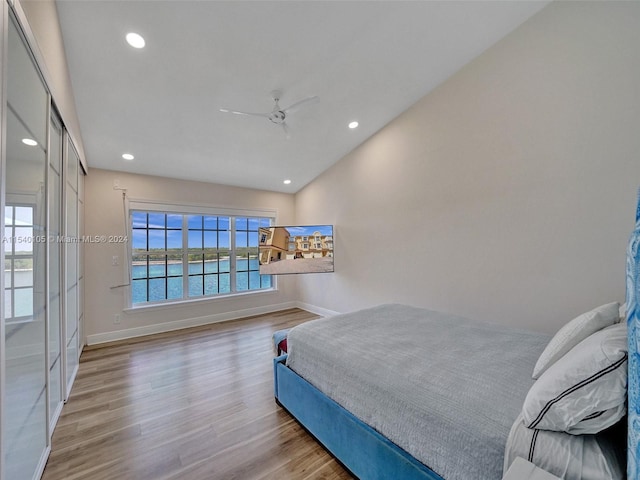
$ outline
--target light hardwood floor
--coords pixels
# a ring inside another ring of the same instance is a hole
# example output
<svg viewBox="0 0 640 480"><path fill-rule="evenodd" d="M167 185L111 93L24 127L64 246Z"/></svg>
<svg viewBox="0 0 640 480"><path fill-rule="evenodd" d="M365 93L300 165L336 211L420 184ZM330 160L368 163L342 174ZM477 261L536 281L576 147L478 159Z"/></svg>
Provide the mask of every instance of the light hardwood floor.
<svg viewBox="0 0 640 480"><path fill-rule="evenodd" d="M273 332L317 317L298 308L281 312L137 339L84 350L78 375L53 436L51 454L42 480L117 480L318 479L353 479L351 475L342 467L288 414L276 405L273 397L272 368L273 349L271 339Z"/></svg>

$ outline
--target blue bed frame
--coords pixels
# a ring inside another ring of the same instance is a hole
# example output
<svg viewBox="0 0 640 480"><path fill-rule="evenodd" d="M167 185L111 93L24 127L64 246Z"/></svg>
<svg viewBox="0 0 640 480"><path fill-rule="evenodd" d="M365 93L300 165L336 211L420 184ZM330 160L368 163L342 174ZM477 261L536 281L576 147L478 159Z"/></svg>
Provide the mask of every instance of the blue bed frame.
<svg viewBox="0 0 640 480"><path fill-rule="evenodd" d="M369 480L387 480L392 479L415 480L443 480L442 478L396 445L357 418L334 401L329 398L285 365L287 354L274 359L274 384L276 401L291 414L352 473L359 478Z"/></svg>
<svg viewBox="0 0 640 480"><path fill-rule="evenodd" d="M274 358L274 384L276 401L290 413L349 470L359 478L369 480L401 479L406 480L443 480L441 477L347 411L284 365L287 355ZM629 346L628 387L628 453L627 478L631 480L640 479L640 388L640 290L640 194L639 190L635 229L630 238L627 254L626 273L626 300Z"/></svg>
<svg viewBox="0 0 640 480"><path fill-rule="evenodd" d="M628 383L628 442L627 475L628 479L640 479L640 466L638 462L640 458L640 350L640 292L640 190L638 196L638 204L636 212L636 222L634 231L631 236L627 253L626 300L629 348Z"/></svg>

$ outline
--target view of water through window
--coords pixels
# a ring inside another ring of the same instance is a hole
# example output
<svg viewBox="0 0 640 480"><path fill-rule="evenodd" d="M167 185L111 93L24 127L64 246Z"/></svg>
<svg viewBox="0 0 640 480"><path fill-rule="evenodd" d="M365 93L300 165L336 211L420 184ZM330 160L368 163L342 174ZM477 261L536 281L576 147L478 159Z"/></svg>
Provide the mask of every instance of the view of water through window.
<svg viewBox="0 0 640 480"><path fill-rule="evenodd" d="M171 301L273 288L271 275L260 275L258 256L258 232L261 227L270 226L270 218L258 218L183 214L156 212L134 211L131 215L132 238L131 289L132 304ZM231 259L235 257L235 268L232 268Z"/></svg>

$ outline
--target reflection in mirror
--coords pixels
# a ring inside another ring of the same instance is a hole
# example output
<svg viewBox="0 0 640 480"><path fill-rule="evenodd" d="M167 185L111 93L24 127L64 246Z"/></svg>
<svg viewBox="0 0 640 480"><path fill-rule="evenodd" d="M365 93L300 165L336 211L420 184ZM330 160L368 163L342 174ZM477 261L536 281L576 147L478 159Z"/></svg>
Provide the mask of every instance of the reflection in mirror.
<svg viewBox="0 0 640 480"><path fill-rule="evenodd" d="M3 459L6 478L33 478L47 444L45 333L46 277L46 221L47 217L46 192L46 134L48 122L48 96L38 72L15 24L10 21L8 39L6 158L5 182L6 196L4 244L5 254L4 272L5 280L5 364L6 392L3 403L4 413L3 434L12 441L5 444Z"/></svg>

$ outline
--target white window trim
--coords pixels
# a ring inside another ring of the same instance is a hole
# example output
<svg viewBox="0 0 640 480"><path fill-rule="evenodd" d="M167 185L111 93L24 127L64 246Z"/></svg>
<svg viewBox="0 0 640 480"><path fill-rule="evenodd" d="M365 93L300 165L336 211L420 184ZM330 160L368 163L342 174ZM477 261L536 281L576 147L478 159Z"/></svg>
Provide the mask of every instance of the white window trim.
<svg viewBox="0 0 640 480"><path fill-rule="evenodd" d="M278 291L277 275L272 275L272 288L249 291L243 291L189 299L184 298L174 301L152 302L134 305L131 298L132 286L132 275L131 268L133 235L131 221L131 211L155 211L159 213L170 213L238 217L265 217L273 219L273 224L277 224L278 212L274 209L219 207L221 206L190 203L168 203L149 199L133 198L125 196L125 227L129 241L124 244L124 256L128 266L123 273L123 278L125 289L125 305L123 312L133 312L154 309L173 308L205 302L213 302L250 295L257 295L270 294ZM231 235L230 243L235 247L235 237ZM235 269L235 265L232 261L230 268Z"/></svg>
<svg viewBox="0 0 640 480"><path fill-rule="evenodd" d="M268 217L277 219L277 210L253 208L252 209L223 207L212 205L185 203L168 203L150 200L138 199L128 197L127 204L127 219L131 210L142 210L188 214L197 214L217 216L254 217Z"/></svg>
<svg viewBox="0 0 640 480"><path fill-rule="evenodd" d="M6 194L5 203L5 207L9 206L13 207L18 206L33 207L32 232L32 236L41 235L43 232L36 232L36 215L37 199L38 193L30 192L14 192ZM15 317L10 316L4 317L8 324L14 325L17 324L29 323L35 320L36 316L36 312L32 312L31 316ZM35 245L32 245L33 249L30 256L35 269ZM4 259L17 257L14 255L6 256L6 249ZM36 286L32 283L31 287L35 295ZM12 284L11 291L16 288L12 277ZM3 287L2 297L4 303L4 289ZM12 312L15 307L12 302ZM4 236L5 229L1 234ZM4 215L4 208L1 214ZM16 227L14 223L13 228Z"/></svg>

